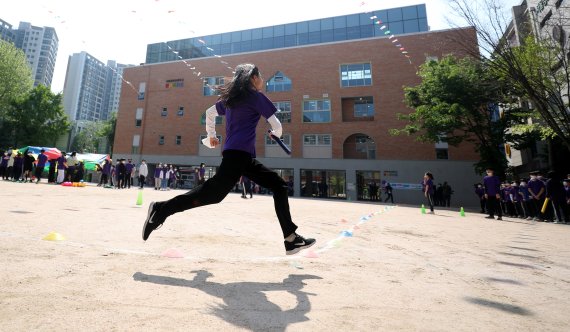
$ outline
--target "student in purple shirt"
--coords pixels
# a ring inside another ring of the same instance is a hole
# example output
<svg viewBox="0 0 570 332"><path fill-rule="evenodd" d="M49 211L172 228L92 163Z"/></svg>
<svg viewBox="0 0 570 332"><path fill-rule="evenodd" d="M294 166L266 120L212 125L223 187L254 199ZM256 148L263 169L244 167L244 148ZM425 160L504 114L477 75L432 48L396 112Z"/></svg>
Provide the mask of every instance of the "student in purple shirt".
<svg viewBox="0 0 570 332"><path fill-rule="evenodd" d="M257 125L262 115L270 124L276 137L281 137L282 133L281 125L275 114L277 110L273 104L261 91L264 87L264 82L258 68L252 64L240 64L235 68L235 72L231 81L221 88L221 94L217 103L206 111L206 130L208 134L210 147L215 147L219 144L215 130L215 116L226 116L226 135L221 163L218 172L202 184L187 193L162 202L152 202L149 207L148 215L145 221L143 229L143 240L147 240L152 231L162 225L168 216L189 209L221 202L232 189L243 174L259 185L269 189L273 192L274 204L283 235L286 254L290 255L316 244L314 239L304 238L296 233L297 226L293 222L289 211L287 183L275 172L261 164L256 158L255 146Z"/></svg>
<svg viewBox="0 0 570 332"><path fill-rule="evenodd" d="M14 159L13 177L13 181L17 181L19 182L21 181L23 166L24 158L21 152L18 152Z"/></svg>
<svg viewBox="0 0 570 332"><path fill-rule="evenodd" d="M36 179L36 185L40 182L43 171L45 166L48 159L48 157L44 154L45 150L41 149L40 153L38 156L36 168L35 173Z"/></svg>
<svg viewBox="0 0 570 332"><path fill-rule="evenodd" d="M430 214L434 214L434 202L433 198L435 191L435 189L433 181L434 178L432 173L428 172L424 173L424 178L422 183L423 187L424 195L426 198L430 207Z"/></svg>
<svg viewBox="0 0 570 332"><path fill-rule="evenodd" d="M532 219L531 210L529 206L530 204L530 194L528 188L528 186L525 180L521 180L518 191L519 199L520 206L525 218L528 220Z"/></svg>
<svg viewBox="0 0 570 332"><path fill-rule="evenodd" d="M530 205L534 216L533 220L541 220L543 216L541 210L544 203L545 197L545 193L546 189L545 184L542 180L541 172L536 171L530 173L530 180L528 183L529 192L531 196L531 201Z"/></svg>
<svg viewBox="0 0 570 332"><path fill-rule="evenodd" d="M63 183L65 180L65 169L67 165L66 162L65 152L62 152L60 157L57 160L57 178L56 183L59 184Z"/></svg>
<svg viewBox="0 0 570 332"><path fill-rule="evenodd" d="M125 185L126 185L128 189L130 189L132 184L133 184L133 170L135 167L135 165L133 164L131 159L128 159L126 164L125 166L126 170L125 175L125 179L123 187L124 189Z"/></svg>
<svg viewBox="0 0 570 332"><path fill-rule="evenodd" d="M494 170L489 167L486 170L486 175L483 180L483 182L485 193L485 197L487 201L487 209L490 216L484 217L487 219L494 219L495 212L497 212L498 216L497 220L502 220L502 210L500 206L501 195L500 194L500 189L501 183L499 178L494 175Z"/></svg>

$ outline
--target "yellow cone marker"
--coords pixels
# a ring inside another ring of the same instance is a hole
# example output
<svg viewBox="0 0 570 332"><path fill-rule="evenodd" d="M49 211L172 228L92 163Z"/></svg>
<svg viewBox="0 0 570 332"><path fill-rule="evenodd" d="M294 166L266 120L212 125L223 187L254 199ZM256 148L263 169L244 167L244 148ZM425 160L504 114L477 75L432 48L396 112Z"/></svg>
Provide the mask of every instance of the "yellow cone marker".
<svg viewBox="0 0 570 332"><path fill-rule="evenodd" d="M65 240L65 238L62 234L55 232L51 232L43 238L43 240L52 241L61 241Z"/></svg>

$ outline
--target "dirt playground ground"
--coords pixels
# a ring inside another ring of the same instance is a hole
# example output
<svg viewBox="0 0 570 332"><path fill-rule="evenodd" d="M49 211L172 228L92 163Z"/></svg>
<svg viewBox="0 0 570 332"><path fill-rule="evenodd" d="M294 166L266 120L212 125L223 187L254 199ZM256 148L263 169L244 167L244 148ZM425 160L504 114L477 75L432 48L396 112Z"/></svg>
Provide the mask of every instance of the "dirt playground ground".
<svg viewBox="0 0 570 332"><path fill-rule="evenodd" d="M257 196L246 200L232 192L222 203L180 213L173 216L144 243L140 236L149 201L166 199L184 192L143 190L143 207L136 207L137 189L119 190L92 187L78 188L41 184L23 184L0 181L0 331L570 331L570 225L547 224L507 218L502 222L485 220L481 214L469 211L462 218L457 209L423 215L418 207L290 198L291 212L300 234L317 238L317 246L294 256L285 256L282 237L270 196Z"/></svg>

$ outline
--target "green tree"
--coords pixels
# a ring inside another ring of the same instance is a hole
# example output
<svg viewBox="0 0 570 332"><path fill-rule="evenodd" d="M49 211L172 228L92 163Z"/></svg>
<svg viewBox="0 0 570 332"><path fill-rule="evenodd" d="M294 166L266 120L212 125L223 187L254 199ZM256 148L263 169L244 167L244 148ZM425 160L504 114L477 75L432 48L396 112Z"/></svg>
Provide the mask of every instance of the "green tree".
<svg viewBox="0 0 570 332"><path fill-rule="evenodd" d="M30 145L55 145L58 138L69 130L70 124L62 106L62 94L53 94L49 89L41 85L39 85L28 94L18 98L13 102L6 115L6 121L12 129L12 140L15 146Z"/></svg>
<svg viewBox="0 0 570 332"><path fill-rule="evenodd" d="M13 130L11 126L6 123L6 115L8 111L12 106L13 101L29 92L33 86L32 72L27 62L26 57L23 51L17 48L12 44L0 39L0 146L5 146L14 144L14 142L10 141Z"/></svg>
<svg viewBox="0 0 570 332"><path fill-rule="evenodd" d="M76 134L73 140L71 147L72 151L77 151L81 153L97 153L100 139L103 135L104 123L100 122L89 122L86 126L82 128L80 132Z"/></svg>
<svg viewBox="0 0 570 332"><path fill-rule="evenodd" d="M463 142L472 142L480 156L480 161L475 164L476 171L482 173L486 167L493 166L498 174L504 175L507 168L507 160L501 149L504 145L506 132L508 127L525 116L525 112L521 109L509 107L509 91L503 83L495 78L485 65L471 58L458 59L448 55L439 61L431 61L421 65L419 72L422 82L415 87L405 87L405 104L415 111L408 114L398 114L399 119L408 122L403 128L390 130L391 134L396 135L404 134L416 135L416 140L423 142L446 142L452 146L457 146ZM503 102L501 116L498 116L498 102Z"/></svg>
<svg viewBox="0 0 570 332"><path fill-rule="evenodd" d="M115 132L117 120L117 113L113 111L110 118L104 122L101 131L101 137L106 139L106 143L105 152L111 154L112 154L112 150L114 143Z"/></svg>
<svg viewBox="0 0 570 332"><path fill-rule="evenodd" d="M528 100L534 111L533 118L541 120L536 124L516 126L512 129L521 133L538 132L544 138L555 138L567 147L566 154L570 149L570 116L568 98L570 91L570 46L565 30L568 26L568 18L563 10L543 22L537 22L536 11L532 9L522 12L513 11L504 8L501 0L450 0L451 5L461 19L476 30L482 55L489 60L489 64L495 75L511 86L521 100ZM520 38L516 40L512 34L516 30ZM515 21L511 20L513 12L517 16ZM481 54L471 54L477 58ZM465 48L469 52L468 44ZM461 39L455 42L461 43Z"/></svg>

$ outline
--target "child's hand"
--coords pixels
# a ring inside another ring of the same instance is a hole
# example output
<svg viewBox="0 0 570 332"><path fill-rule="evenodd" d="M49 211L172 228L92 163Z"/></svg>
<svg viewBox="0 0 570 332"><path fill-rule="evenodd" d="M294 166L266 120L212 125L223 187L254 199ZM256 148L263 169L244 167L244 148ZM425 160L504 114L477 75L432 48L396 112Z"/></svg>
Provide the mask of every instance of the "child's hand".
<svg viewBox="0 0 570 332"><path fill-rule="evenodd" d="M210 139L210 145L213 147L215 147L219 145L219 141L217 137L212 137L208 138Z"/></svg>

